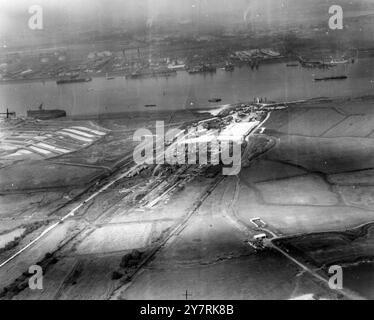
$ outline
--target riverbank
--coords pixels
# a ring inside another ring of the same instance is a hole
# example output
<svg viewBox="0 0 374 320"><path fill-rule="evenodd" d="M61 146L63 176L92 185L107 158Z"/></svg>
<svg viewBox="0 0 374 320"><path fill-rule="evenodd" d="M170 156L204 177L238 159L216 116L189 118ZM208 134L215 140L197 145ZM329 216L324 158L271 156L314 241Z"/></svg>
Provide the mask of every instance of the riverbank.
<svg viewBox="0 0 374 320"><path fill-rule="evenodd" d="M42 103L45 109L58 109L65 110L68 116L98 116L104 114L143 111L165 111L214 109L221 105L241 102L252 101L257 97L275 101L285 101L307 99L318 97L352 97L371 94L374 87L373 79L374 75L371 66L374 59L360 59L357 63L350 65L347 71L348 79L341 81L331 81L327 87L324 83L312 81L317 76L329 76L331 72L338 73L338 69L324 71L318 70L321 74L316 75L317 70L298 67L294 68L288 68L285 63L274 63L260 66L259 70L252 70L248 67L236 68L232 73L219 69L213 74L197 74L191 75L184 71L180 71L172 78L160 78L126 79L119 77L108 81L103 77L97 77L88 83L79 83L59 86L51 81L43 83L35 82L0 85L0 104L7 107L18 115L26 115L27 109L34 109ZM221 103L209 103L212 98L221 98ZM151 104L156 106L153 108L145 108Z"/></svg>

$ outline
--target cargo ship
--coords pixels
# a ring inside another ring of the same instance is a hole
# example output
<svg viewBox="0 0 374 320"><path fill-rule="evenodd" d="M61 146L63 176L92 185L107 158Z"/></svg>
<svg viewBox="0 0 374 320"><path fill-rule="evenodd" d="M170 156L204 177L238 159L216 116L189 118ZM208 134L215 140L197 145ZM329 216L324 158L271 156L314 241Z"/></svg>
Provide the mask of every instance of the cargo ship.
<svg viewBox="0 0 374 320"><path fill-rule="evenodd" d="M126 75L126 78L135 79L147 77L156 77L160 76L163 77L167 77L178 74L177 73L176 70L172 70L167 69L163 70L143 70L134 72L129 75Z"/></svg>
<svg viewBox="0 0 374 320"><path fill-rule="evenodd" d="M28 110L27 113L27 117L42 120L54 119L57 118L64 117L66 116L66 112L63 110L56 109L52 110L38 109L40 110Z"/></svg>
<svg viewBox="0 0 374 320"><path fill-rule="evenodd" d="M201 65L192 68L188 70L188 73L192 74L201 73L212 73L216 72L216 67L215 67L208 65Z"/></svg>
<svg viewBox="0 0 374 320"><path fill-rule="evenodd" d="M223 100L220 98L214 98L207 100L212 103L222 102L221 101Z"/></svg>
<svg viewBox="0 0 374 320"><path fill-rule="evenodd" d="M57 85L73 83L85 82L89 82L92 81L92 78L72 78L68 79L60 79L56 81L56 83Z"/></svg>
<svg viewBox="0 0 374 320"><path fill-rule="evenodd" d="M314 81L321 81L338 80L344 80L348 78L347 76L343 75L339 76L333 76L327 77L315 78Z"/></svg>

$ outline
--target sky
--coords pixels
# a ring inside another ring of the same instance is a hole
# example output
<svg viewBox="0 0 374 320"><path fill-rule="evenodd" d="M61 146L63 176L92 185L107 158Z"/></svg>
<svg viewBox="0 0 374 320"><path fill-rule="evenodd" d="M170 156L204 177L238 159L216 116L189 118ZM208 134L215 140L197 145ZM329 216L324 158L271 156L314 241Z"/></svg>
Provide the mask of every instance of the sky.
<svg viewBox="0 0 374 320"><path fill-rule="evenodd" d="M61 32L68 34L77 34L77 32L97 30L102 31L112 28L127 28L138 25L153 25L169 19L179 23L185 22L208 21L214 24L226 26L232 23L261 23L271 25L278 21L301 23L309 19L326 19L328 15L328 7L333 4L341 4L346 12L364 9L371 3L374 10L374 0L368 0L236 0L0 0L0 38L11 38L22 37L26 38L32 35L28 29L27 24L30 15L27 10L31 5L38 4L42 6L44 14L44 29L46 35Z"/></svg>

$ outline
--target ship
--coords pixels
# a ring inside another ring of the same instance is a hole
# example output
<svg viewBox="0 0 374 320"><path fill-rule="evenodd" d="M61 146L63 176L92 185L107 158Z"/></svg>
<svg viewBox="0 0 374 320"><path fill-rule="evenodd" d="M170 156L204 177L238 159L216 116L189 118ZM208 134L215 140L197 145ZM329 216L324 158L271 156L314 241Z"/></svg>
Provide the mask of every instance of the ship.
<svg viewBox="0 0 374 320"><path fill-rule="evenodd" d="M192 74L199 73L212 73L216 72L216 67L209 65L198 65L200 66L196 66L188 70L188 73Z"/></svg>
<svg viewBox="0 0 374 320"><path fill-rule="evenodd" d="M58 118L67 116L66 115L66 113L64 110L54 109L48 110L41 109L37 110L27 110L27 117L42 120L46 120Z"/></svg>
<svg viewBox="0 0 374 320"><path fill-rule="evenodd" d="M212 103L220 102L223 100L220 98L214 98L207 100Z"/></svg>
<svg viewBox="0 0 374 320"><path fill-rule="evenodd" d="M86 82L92 81L92 78L70 78L68 79L60 79L56 81L56 83L57 85L73 83Z"/></svg>
<svg viewBox="0 0 374 320"><path fill-rule="evenodd" d="M339 76L333 76L327 77L315 78L314 81L321 81L338 80L344 80L348 78L347 76L343 75Z"/></svg>
<svg viewBox="0 0 374 320"><path fill-rule="evenodd" d="M264 49L260 49L260 52L265 55L272 57L279 57L280 55L280 53L270 49L266 48Z"/></svg>
<svg viewBox="0 0 374 320"><path fill-rule="evenodd" d="M304 59L300 56L299 55L298 59L300 63L303 68L311 68L328 69L334 67L338 66L337 65L331 61L330 62L326 62L321 60L312 60Z"/></svg>
<svg viewBox="0 0 374 320"><path fill-rule="evenodd" d="M178 74L177 73L176 70L164 69L160 69L162 70L142 70L136 71L130 74L131 75L126 75L126 78L135 79L147 77L156 77L160 76L167 77Z"/></svg>

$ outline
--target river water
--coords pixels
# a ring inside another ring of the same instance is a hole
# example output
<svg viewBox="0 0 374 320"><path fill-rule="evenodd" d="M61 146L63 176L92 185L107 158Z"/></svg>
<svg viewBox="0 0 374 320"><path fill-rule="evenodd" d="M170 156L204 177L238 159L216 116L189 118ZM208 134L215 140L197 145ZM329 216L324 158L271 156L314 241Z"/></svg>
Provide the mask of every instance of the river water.
<svg viewBox="0 0 374 320"><path fill-rule="evenodd" d="M69 116L99 115L109 113L154 110L156 108L145 108L145 104L157 104L156 110L178 110L186 108L196 108L217 107L217 103L208 103L209 98L222 98L221 104L225 104L243 101L252 101L254 97L265 97L272 100L283 101L319 97L329 97L354 96L372 94L374 87L374 58L362 58L355 63L346 66L342 65L327 71L297 67L286 67L286 63L276 63L261 65L259 69L253 71L246 66L240 68L236 68L234 72L229 72L219 69L213 74L196 74L192 75L180 70L177 75L165 78L126 79L121 76L109 81L103 77L94 78L92 82L57 85L55 81L0 84L0 111L5 110L7 106L11 111L16 111L17 115L25 115L28 109L35 109L43 102L45 109L64 109ZM323 76L340 75L345 73L348 75L349 79L324 82L313 82L314 77Z"/></svg>

